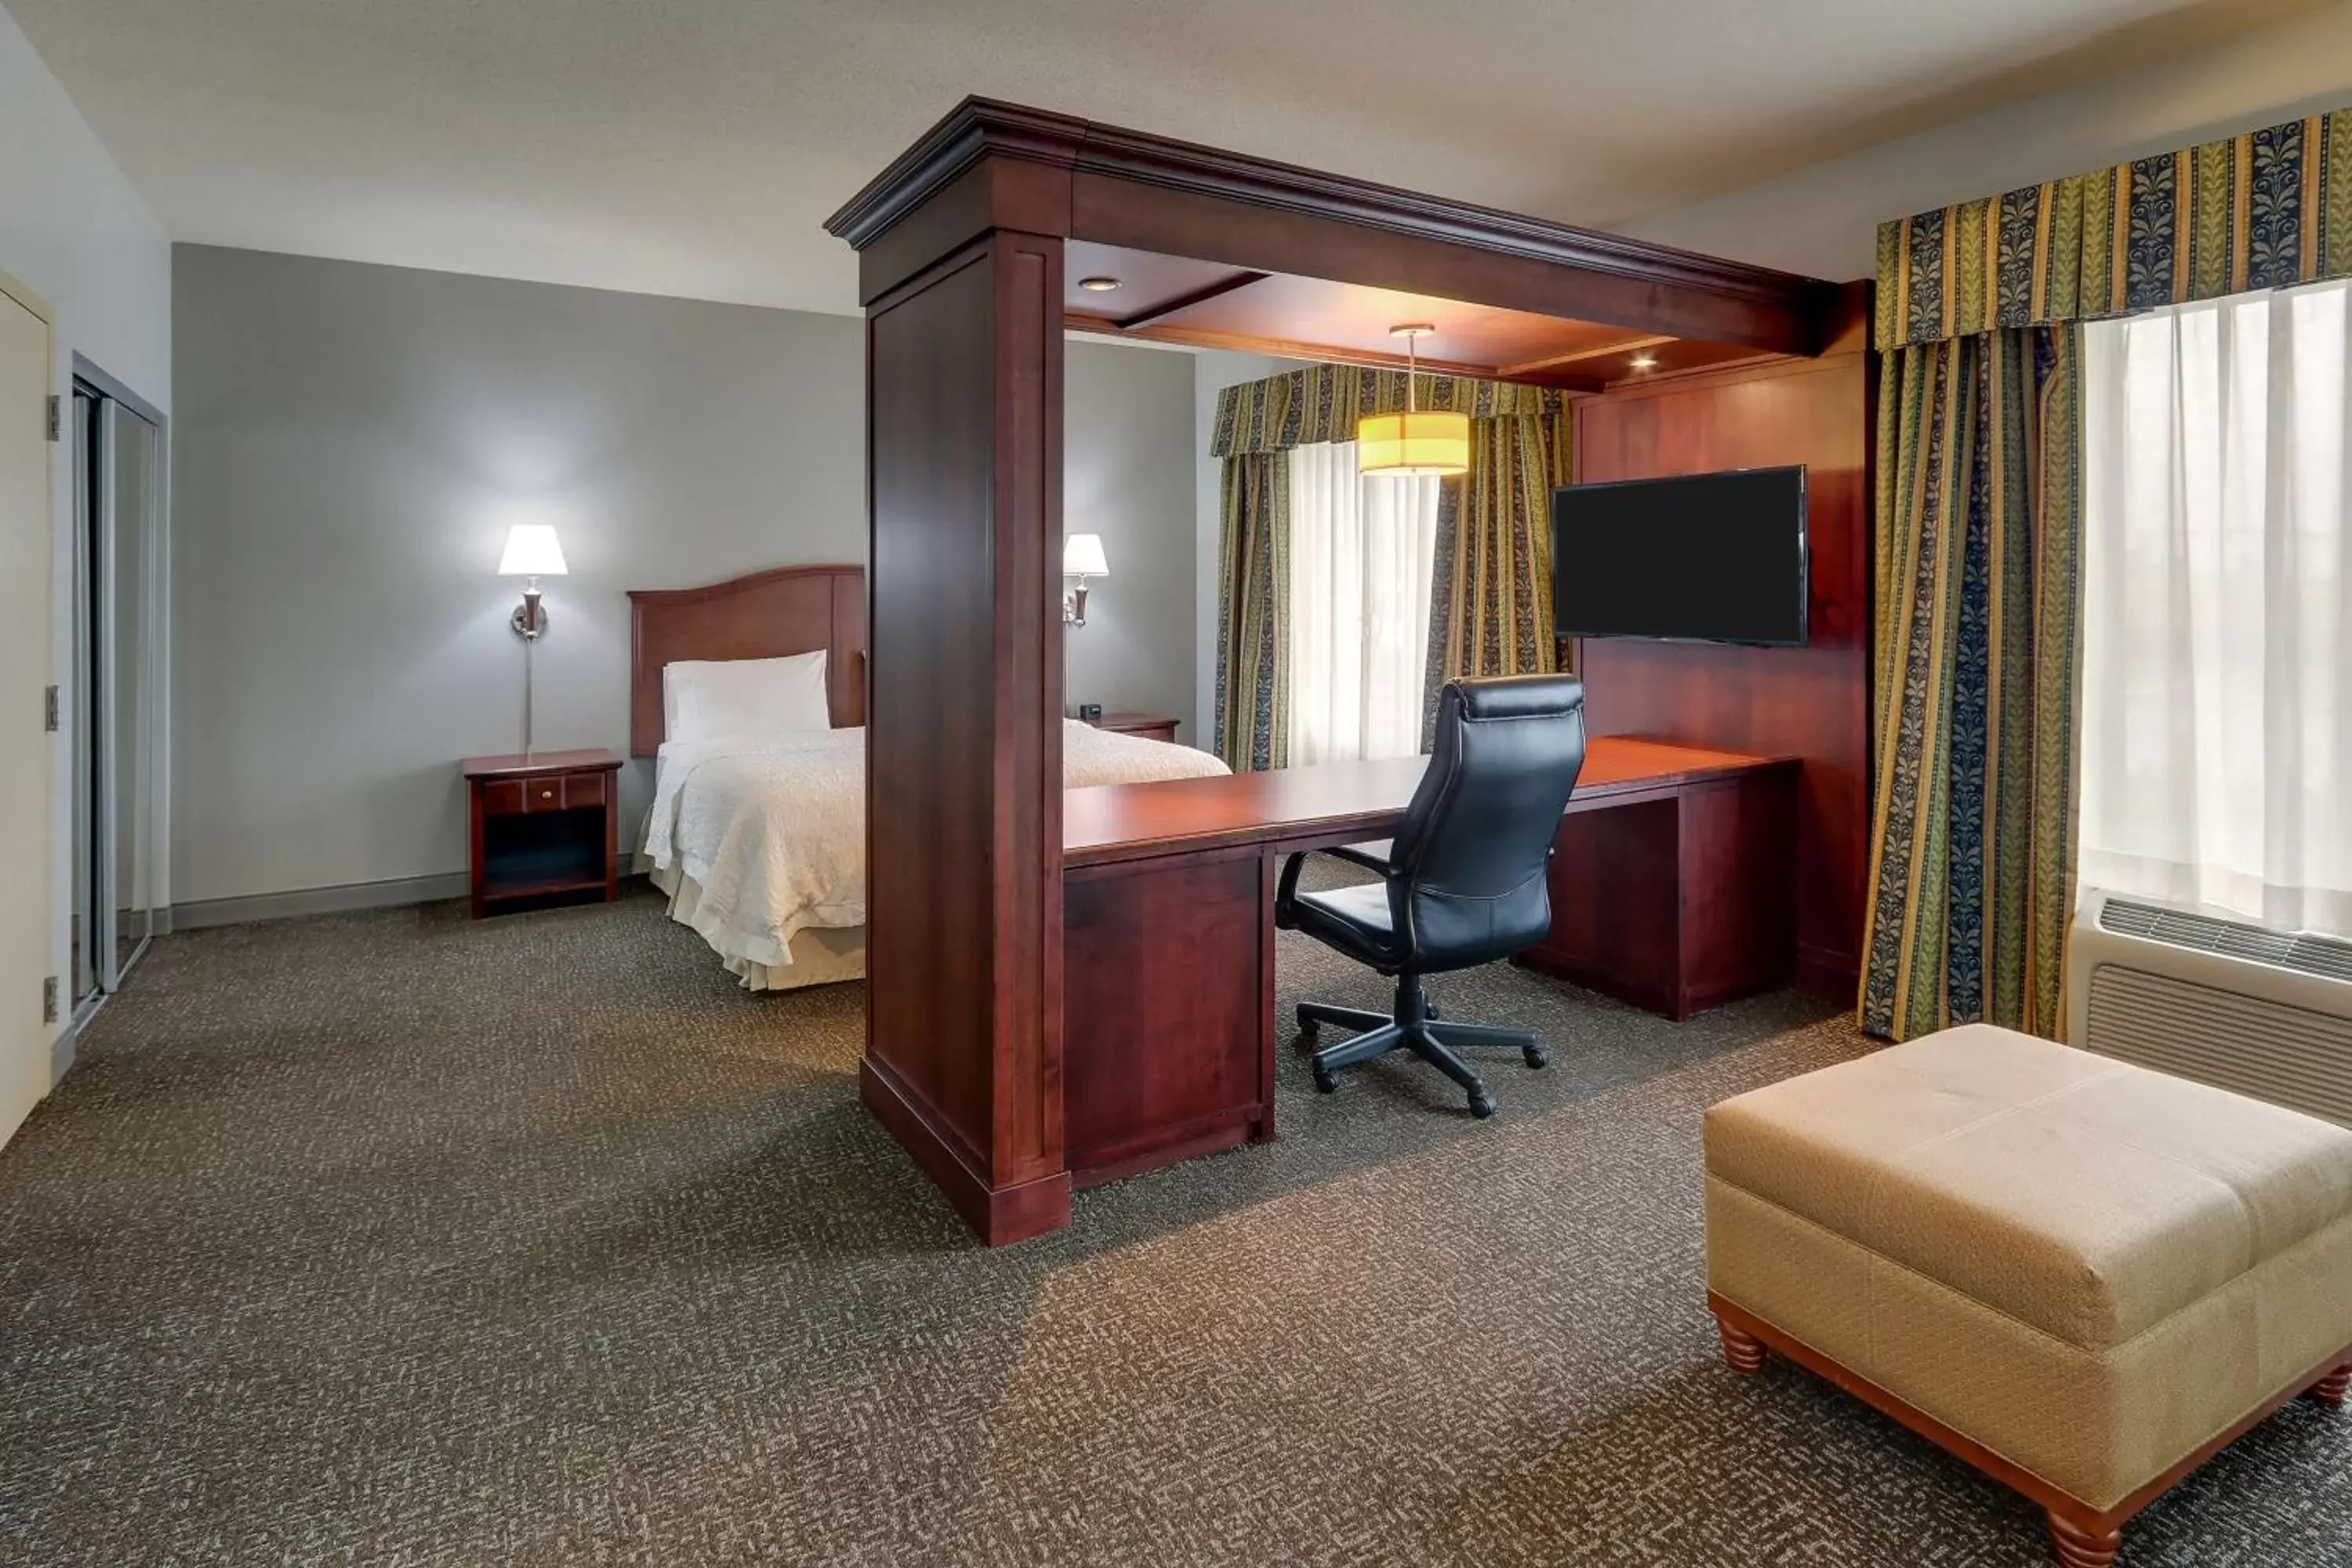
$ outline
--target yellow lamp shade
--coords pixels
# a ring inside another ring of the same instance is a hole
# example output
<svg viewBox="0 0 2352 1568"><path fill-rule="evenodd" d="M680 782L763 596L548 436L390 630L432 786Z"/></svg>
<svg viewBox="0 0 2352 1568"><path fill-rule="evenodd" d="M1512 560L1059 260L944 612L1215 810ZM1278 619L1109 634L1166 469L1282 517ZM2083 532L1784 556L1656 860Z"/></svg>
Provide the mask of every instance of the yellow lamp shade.
<svg viewBox="0 0 2352 1568"><path fill-rule="evenodd" d="M1404 476L1456 475L1467 470L1469 452L1469 416L1455 411L1420 410L1369 416L1360 420L1358 434L1360 473Z"/></svg>

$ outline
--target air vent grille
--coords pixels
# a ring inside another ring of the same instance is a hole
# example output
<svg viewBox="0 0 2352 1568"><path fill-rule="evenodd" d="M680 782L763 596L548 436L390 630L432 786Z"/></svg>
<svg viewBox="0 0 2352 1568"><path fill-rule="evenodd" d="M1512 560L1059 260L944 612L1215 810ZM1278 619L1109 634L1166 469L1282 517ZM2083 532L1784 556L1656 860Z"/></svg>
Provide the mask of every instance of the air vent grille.
<svg viewBox="0 0 2352 1568"><path fill-rule="evenodd" d="M2102 907L2098 922L2105 931L2192 951L2203 952L2352 984L2352 942L2305 933L2281 933L2248 924L2111 898Z"/></svg>
<svg viewBox="0 0 2352 1568"><path fill-rule="evenodd" d="M2078 1043L2094 1051L2352 1126L2352 1021L2235 992L2221 990L2108 963L2094 969L2087 1002L2087 1037Z"/></svg>

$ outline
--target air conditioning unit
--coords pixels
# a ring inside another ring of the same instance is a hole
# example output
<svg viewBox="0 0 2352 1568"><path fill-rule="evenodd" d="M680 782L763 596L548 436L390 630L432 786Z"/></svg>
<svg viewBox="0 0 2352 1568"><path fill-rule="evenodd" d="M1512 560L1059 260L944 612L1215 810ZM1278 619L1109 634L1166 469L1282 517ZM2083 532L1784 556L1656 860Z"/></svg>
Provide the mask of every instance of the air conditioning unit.
<svg viewBox="0 0 2352 1568"><path fill-rule="evenodd" d="M2072 1045L2352 1126L2352 943L2306 933L2287 933L2094 890L2084 898L2072 931L2068 964L2066 1039Z"/></svg>

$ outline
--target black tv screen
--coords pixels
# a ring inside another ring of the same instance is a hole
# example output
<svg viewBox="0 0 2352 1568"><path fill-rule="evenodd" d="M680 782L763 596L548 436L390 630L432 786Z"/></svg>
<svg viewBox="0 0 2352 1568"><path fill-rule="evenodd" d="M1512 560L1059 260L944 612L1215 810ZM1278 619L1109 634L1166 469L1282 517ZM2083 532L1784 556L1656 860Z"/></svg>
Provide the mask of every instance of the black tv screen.
<svg viewBox="0 0 2352 1568"><path fill-rule="evenodd" d="M1769 646L1802 646L1807 638L1807 524L1805 468L1798 466L1560 488L1553 493L1555 629L1562 637L1695 640Z"/></svg>

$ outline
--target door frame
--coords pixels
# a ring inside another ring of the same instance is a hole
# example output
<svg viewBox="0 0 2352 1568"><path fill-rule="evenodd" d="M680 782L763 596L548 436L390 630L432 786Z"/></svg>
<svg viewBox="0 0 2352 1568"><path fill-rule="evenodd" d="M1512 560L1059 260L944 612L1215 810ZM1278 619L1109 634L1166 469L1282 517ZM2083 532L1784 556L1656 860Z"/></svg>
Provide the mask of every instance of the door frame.
<svg viewBox="0 0 2352 1568"><path fill-rule="evenodd" d="M72 381L100 397L96 541L78 537L89 519L75 519L77 588L72 605L77 672L99 632L111 644L117 632L116 558L120 532L114 463L119 419L125 409L156 431L149 524L142 535L148 557L142 578L149 591L140 630L150 656L149 678L142 687L149 710L151 884L149 932L126 957L117 942L119 868L117 833L121 785L115 670L110 660L93 665L89 735L75 735L76 745L98 744L93 779L91 866L75 865L72 873L93 882L89 939L98 978L92 994L73 1009L66 1032L74 1036L121 985L153 938L169 931L170 580L171 454L169 416L82 353L71 355ZM93 619L93 638L85 638L79 619L86 606ZM79 583L87 562L91 581Z"/></svg>
<svg viewBox="0 0 2352 1568"><path fill-rule="evenodd" d="M60 752L54 742L55 731L43 731L44 745L42 852L35 872L46 952L43 966L52 983L63 984L56 873L59 849L59 795L56 775ZM44 626L41 686L53 686L56 670L58 592L56 548L58 521L58 483L59 457L54 439L46 450L42 489L45 513L42 535L48 581L41 596ZM49 406L59 408L57 315L44 298L10 272L0 268L0 295L41 322L45 346L42 382ZM51 1087L71 1062L70 1035L62 1023L63 1007L43 1023L50 1060ZM0 1138L14 1132L13 1117Z"/></svg>

